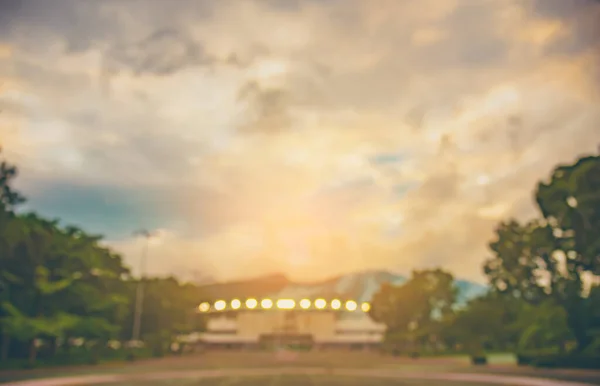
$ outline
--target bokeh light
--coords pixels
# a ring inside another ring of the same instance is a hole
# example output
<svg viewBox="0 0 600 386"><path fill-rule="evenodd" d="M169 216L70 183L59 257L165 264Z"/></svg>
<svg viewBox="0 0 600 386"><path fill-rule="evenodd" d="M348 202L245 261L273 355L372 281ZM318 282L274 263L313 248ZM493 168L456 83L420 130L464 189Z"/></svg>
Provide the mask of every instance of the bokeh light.
<svg viewBox="0 0 600 386"><path fill-rule="evenodd" d="M219 300L215 302L214 307L217 311L221 311L225 309L226 307L226 302L223 300Z"/></svg>
<svg viewBox="0 0 600 386"><path fill-rule="evenodd" d="M348 311L355 311L357 308L357 303L355 301L351 300L350 300L346 302L345 306Z"/></svg>
<svg viewBox="0 0 600 386"><path fill-rule="evenodd" d="M254 299L250 298L252 299L247 299L245 303L246 308L251 309L253 309L257 307L258 303L256 299Z"/></svg>
<svg viewBox="0 0 600 386"><path fill-rule="evenodd" d="M317 299L314 303L314 304L317 309L323 309L325 308L327 303L326 302L324 299Z"/></svg>
<svg viewBox="0 0 600 386"><path fill-rule="evenodd" d="M299 304L302 309L306 309L310 308L311 304L311 301L308 299L302 299Z"/></svg>
<svg viewBox="0 0 600 386"><path fill-rule="evenodd" d="M261 307L264 309L268 309L272 308L273 304L272 300L268 299L263 299L261 302Z"/></svg>
<svg viewBox="0 0 600 386"><path fill-rule="evenodd" d="M281 299L277 300L277 308L282 309L293 309L295 306L295 301L291 299Z"/></svg>
<svg viewBox="0 0 600 386"><path fill-rule="evenodd" d="M341 305L341 301L337 299L335 299L331 301L331 305L332 309L336 310L340 309Z"/></svg>

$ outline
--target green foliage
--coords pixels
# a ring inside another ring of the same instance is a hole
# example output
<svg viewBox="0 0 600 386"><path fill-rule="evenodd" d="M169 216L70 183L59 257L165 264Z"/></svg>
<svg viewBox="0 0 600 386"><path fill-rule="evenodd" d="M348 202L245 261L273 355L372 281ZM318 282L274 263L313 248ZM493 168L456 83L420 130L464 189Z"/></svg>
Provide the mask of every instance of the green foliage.
<svg viewBox="0 0 600 386"><path fill-rule="evenodd" d="M454 280L451 274L439 269L432 270L414 271L409 281L399 286L384 284L374 296L371 302L370 316L376 321L385 324L387 328L385 339L386 344L407 349L418 344L426 346L435 344L446 320L452 314L456 299L457 290L454 285Z"/></svg>
<svg viewBox="0 0 600 386"><path fill-rule="evenodd" d="M58 221L44 219L34 214L17 214L13 211L24 198L10 186L18 170L5 162L1 162L0 169L0 353L2 362L25 359L31 367L37 362L50 363L87 358L85 363L96 363L100 356L111 356L113 351L105 348L110 339L126 340L130 338L136 281L131 279L128 269L120 256L101 244L101 237L88 234L74 226L61 227ZM199 327L194 312L199 296L198 287L181 284L172 278L144 280L147 290L144 304L145 310L142 321L142 338L161 337L161 345L168 345L175 335L191 331ZM73 337L82 342L86 355L81 355L81 350L71 343Z"/></svg>
<svg viewBox="0 0 600 386"><path fill-rule="evenodd" d="M600 355L588 355L580 353L579 354L557 355L543 355L530 358L529 364L537 367L548 368L565 368L588 369L598 369L598 363L600 363Z"/></svg>
<svg viewBox="0 0 600 386"><path fill-rule="evenodd" d="M384 348L395 353L414 353L415 358L422 353L460 351L470 353L474 363L483 363L485 351L512 349L518 352L519 363L542 366L583 367L600 362L600 286L589 286L585 276L600 274L600 156L583 157L572 165L556 167L549 181L538 183L534 196L541 216L525 222L508 219L497 226L494 239L489 245L492 255L485 263L484 270L492 288L492 292L470 302L465 308L457 309L455 302L457 293L452 274L439 269L414 271L410 279L401 286L384 285L371 301L370 317L387 326ZM134 358L150 355L161 356L168 352L170 343L180 334L202 329L201 320L195 317L194 309L201 295L197 287L180 283L174 278L134 280L119 255L102 245L101 237L30 214L18 214L15 210L25 199L11 187L18 170L7 162L0 162L0 352L2 363L9 363L7 359L28 361L28 365L80 360L94 364L101 358ZM106 344L109 339L128 340L131 336L136 288L141 285L144 291L141 337L146 343L146 349L107 349ZM284 286L285 282L275 278L265 293ZM83 340L83 345L71 345L72 338ZM210 291L220 292L217 284Z"/></svg>
<svg viewBox="0 0 600 386"><path fill-rule="evenodd" d="M600 276L600 240L598 236L600 232L600 156L592 156L582 158L572 165L559 166L555 170L549 183L539 183L535 197L543 217L556 229L560 229L562 234L560 237L562 246L566 250L573 252L568 262L570 273L574 274L580 270L590 272Z"/></svg>
<svg viewBox="0 0 600 386"><path fill-rule="evenodd" d="M487 350L509 349L517 351L520 364L576 366L579 359L583 366L596 360L600 352L600 286L589 287L589 275L600 275L600 156L583 157L572 165L556 167L549 181L538 183L534 196L541 215L527 222L508 219L497 226L494 239L489 245L492 255L484 264L484 270L493 291L472 301L464 308L453 312L452 307L454 296L448 283L452 277L432 272L417 273L403 286L384 286L372 301L371 317L387 325L386 344L390 351L427 350L433 336L447 348L469 352L475 358ZM432 290L431 283L438 283L438 290ZM430 316L437 313L442 317L436 318Z"/></svg>
<svg viewBox="0 0 600 386"><path fill-rule="evenodd" d="M523 308L519 324L522 334L519 344L522 350L531 346L541 347L564 346L571 340L575 340L579 351L585 350L594 340L594 332L600 328L600 296L597 287L587 292L586 275L600 275L600 163L600 156L583 157L573 164L557 167L548 182L540 182L535 193L535 197L541 216L524 224L511 220L500 223L496 230L496 238L489 244L493 256L485 262L484 270L494 290L502 296L521 301L526 304Z"/></svg>
<svg viewBox="0 0 600 386"><path fill-rule="evenodd" d="M25 201L24 198L11 187L11 183L17 175L17 170L15 166L10 164L5 161L0 161L0 213L12 212L15 206ZM2 149L0 147L0 154Z"/></svg>
<svg viewBox="0 0 600 386"><path fill-rule="evenodd" d="M567 314L565 310L550 299L538 306L524 305L517 321L516 325L522 332L518 347L520 351L545 347L556 347L560 349L564 349L566 343L574 338L567 322Z"/></svg>

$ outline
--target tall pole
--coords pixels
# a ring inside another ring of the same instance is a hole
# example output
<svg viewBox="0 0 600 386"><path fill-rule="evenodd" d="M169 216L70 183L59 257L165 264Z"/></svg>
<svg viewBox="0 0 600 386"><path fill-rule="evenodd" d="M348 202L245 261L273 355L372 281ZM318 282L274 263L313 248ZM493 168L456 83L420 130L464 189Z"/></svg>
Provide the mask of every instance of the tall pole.
<svg viewBox="0 0 600 386"><path fill-rule="evenodd" d="M144 241L140 263L140 280L137 285L136 292L135 307L133 324L132 331L132 341L138 341L140 336L141 323L141 319L143 311L144 283L144 279L146 275L146 265L148 248L149 240L151 236L150 232L143 230L135 233L136 235L140 235L144 237Z"/></svg>

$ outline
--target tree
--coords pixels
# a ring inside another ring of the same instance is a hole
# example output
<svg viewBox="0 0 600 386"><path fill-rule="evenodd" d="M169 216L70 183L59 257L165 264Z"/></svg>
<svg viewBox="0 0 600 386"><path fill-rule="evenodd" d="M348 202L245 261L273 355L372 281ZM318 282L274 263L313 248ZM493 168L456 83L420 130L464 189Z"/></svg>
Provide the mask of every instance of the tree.
<svg viewBox="0 0 600 386"><path fill-rule="evenodd" d="M65 341L63 354L70 355L70 338L86 342L85 346L95 356L107 340L117 338L128 340L131 335L130 328L133 311L134 288L136 284L120 256L102 244L102 238L72 226L62 226L57 220L47 220L33 213L19 214L14 210L23 199L11 186L17 171L12 165L2 162L0 168L0 353L2 361L15 357L28 357L32 365L39 355L57 355L58 342ZM162 345L178 334L192 331L196 326L193 312L199 298L198 287L191 285L185 285L172 278L160 279L147 279L149 288L145 306L146 312L142 323L144 338L148 340L160 335ZM40 342L46 346L39 351Z"/></svg>
<svg viewBox="0 0 600 386"><path fill-rule="evenodd" d="M538 206L544 218L548 223L558 234L562 247L568 254L567 267L570 274L577 277L583 272L589 272L595 275L600 275L600 240L598 236L600 232L600 155L582 158L572 165L560 166L555 169L549 183L539 182L535 196Z"/></svg>
<svg viewBox="0 0 600 386"><path fill-rule="evenodd" d="M17 177L17 168L3 160L0 163L0 212L12 212L16 206L24 201L24 197L11 187L11 182ZM2 150L0 147L0 154Z"/></svg>
<svg viewBox="0 0 600 386"><path fill-rule="evenodd" d="M538 184L535 196L542 218L533 220L523 225L513 220L501 223L496 230L496 239L489 245L494 255L484 264L484 271L496 292L522 299L533 305L547 304L551 301L566 312L567 323L577 342L578 349L583 350L594 340L589 331L591 327L591 303L586 297L586 284L583 279L586 273L596 275L600 273L600 241L597 236L600 232L600 156L580 158L574 165L556 167L549 182Z"/></svg>
<svg viewBox="0 0 600 386"><path fill-rule="evenodd" d="M443 331L443 336L450 346L459 344L467 348L471 351L478 351L484 348L505 349L514 348L520 336L520 327L516 324L523 306L523 301L509 297L503 296L495 292L490 292L485 295L471 300L467 305L448 320Z"/></svg>
<svg viewBox="0 0 600 386"><path fill-rule="evenodd" d="M567 314L564 308L557 304L551 299L547 299L541 304L536 306L526 305L522 308L522 311L515 325L522 333L518 343L518 347L519 351L531 349L542 349L544 348L557 349L561 352L565 352L567 342L573 339L573 334L567 323Z"/></svg>
<svg viewBox="0 0 600 386"><path fill-rule="evenodd" d="M435 341L440 332L441 325L440 321L452 313L456 298L457 290L454 284L454 279L452 275L440 269L414 271L407 282L399 286L384 284L374 296L371 303L370 315L375 321L385 324L387 328L386 333L388 340L413 344L419 342L426 344Z"/></svg>

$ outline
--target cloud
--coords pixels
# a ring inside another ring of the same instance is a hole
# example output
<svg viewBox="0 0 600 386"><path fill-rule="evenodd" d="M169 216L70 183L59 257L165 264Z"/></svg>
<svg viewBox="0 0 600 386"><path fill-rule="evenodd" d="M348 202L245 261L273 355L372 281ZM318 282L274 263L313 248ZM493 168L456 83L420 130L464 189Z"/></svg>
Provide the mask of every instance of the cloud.
<svg viewBox="0 0 600 386"><path fill-rule="evenodd" d="M269 134L277 133L277 132L288 129L292 122L290 117L288 96L284 90L273 88L262 88L257 82L253 81L241 87L239 94L239 99L249 104L254 116L249 123L245 130L252 131L260 131Z"/></svg>
<svg viewBox="0 0 600 386"><path fill-rule="evenodd" d="M0 96L0 134L8 153L23 169L20 185L31 198L31 207L109 235L109 241L135 266L140 244L129 235L140 226L164 229L152 249L151 272L185 274L196 270L223 278L281 270L296 278L312 279L354 269L387 267L407 271L415 267L444 265L460 276L481 280L481 266L495 223L509 216L524 218L535 214L531 192L537 180L545 177L557 162L571 162L579 155L597 150L600 119L600 53L597 40L600 4L585 0L506 1L424 0L418 2L338 0L208 2L192 1L40 1L28 0L0 11L0 45L10 54L0 55L0 76L7 84Z"/></svg>
<svg viewBox="0 0 600 386"><path fill-rule="evenodd" d="M105 59L105 64L110 72L117 71L121 68L131 71L137 75L145 73L153 73L159 75L168 75L190 66L198 65L203 66L210 66L219 60L206 53L204 47L180 31L169 29L157 31L137 43L121 47L111 47Z"/></svg>

